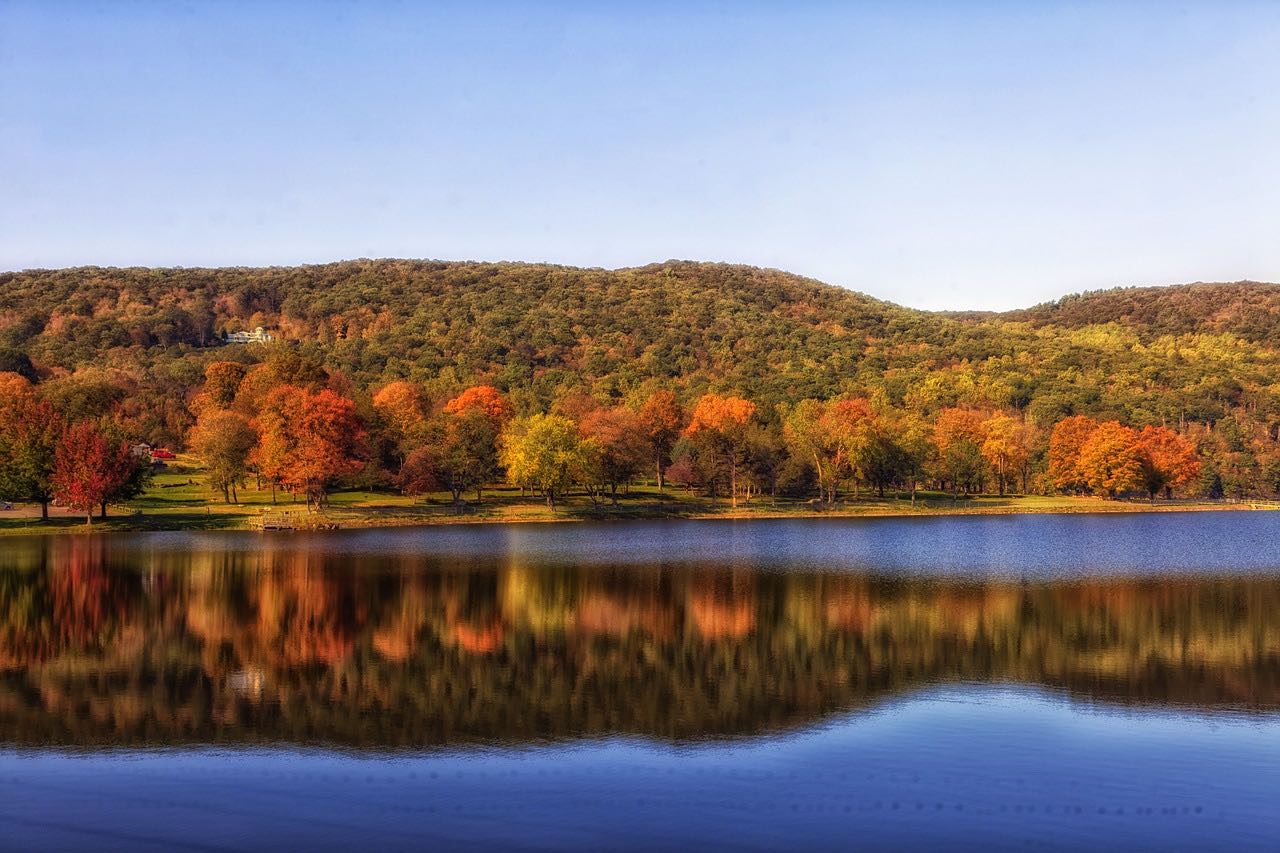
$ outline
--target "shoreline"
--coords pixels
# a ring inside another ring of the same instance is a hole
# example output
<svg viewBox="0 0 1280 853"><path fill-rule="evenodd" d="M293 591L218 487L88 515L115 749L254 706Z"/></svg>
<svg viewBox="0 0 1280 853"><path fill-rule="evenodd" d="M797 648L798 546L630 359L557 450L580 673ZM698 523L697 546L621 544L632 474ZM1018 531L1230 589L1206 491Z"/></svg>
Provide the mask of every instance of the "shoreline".
<svg viewBox="0 0 1280 853"><path fill-rule="evenodd" d="M916 506L887 499L816 509L806 505L741 507L716 510L690 505L663 510L664 503L597 508L563 507L553 513L541 505L524 504L514 507L481 505L479 513L457 515L444 511L448 507L429 505L348 507L320 515L308 515L305 509L289 505L271 511L295 517L299 524L279 530L263 530L260 521L266 512L253 504L215 513L208 510L177 514L136 512L109 516L87 527L80 516L53 516L47 522L31 517L0 518L0 537L72 534L160 532L237 532L288 533L444 526L597 523L623 524L633 521L684 520L715 521L922 518L959 516L1083 515L1280 510L1280 502L1246 501L1171 501L1154 503L1090 498L982 497L962 500L989 500L993 503L947 506L935 498ZM400 514L407 508L418 512Z"/></svg>

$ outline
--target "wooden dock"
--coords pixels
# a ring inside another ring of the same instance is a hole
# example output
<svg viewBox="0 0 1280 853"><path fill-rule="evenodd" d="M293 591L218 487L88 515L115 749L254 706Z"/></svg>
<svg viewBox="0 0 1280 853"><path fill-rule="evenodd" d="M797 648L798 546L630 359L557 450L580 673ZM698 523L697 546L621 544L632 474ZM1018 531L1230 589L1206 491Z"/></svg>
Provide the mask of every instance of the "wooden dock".
<svg viewBox="0 0 1280 853"><path fill-rule="evenodd" d="M261 531L302 531L333 530L340 529L338 524L321 515L287 512L266 512L257 520L257 528Z"/></svg>

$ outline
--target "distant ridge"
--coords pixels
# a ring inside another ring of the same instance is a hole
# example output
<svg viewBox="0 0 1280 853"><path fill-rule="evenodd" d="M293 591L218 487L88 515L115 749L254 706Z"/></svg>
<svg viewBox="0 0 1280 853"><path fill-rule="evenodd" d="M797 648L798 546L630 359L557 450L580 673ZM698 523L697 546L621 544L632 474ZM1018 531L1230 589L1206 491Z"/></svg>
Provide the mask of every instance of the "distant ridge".
<svg viewBox="0 0 1280 853"><path fill-rule="evenodd" d="M364 387L401 377L448 387L480 379L544 403L572 388L608 398L654 382L693 393L712 387L748 392L766 404L882 389L898 397L936 373L937 389L927 391L941 401L979 394L994 405L1012 405L1035 394L1052 414L1080 410L1124 413L1129 399L1112 401L1100 390L1082 390L1080 375L1103 370L1089 387L1101 386L1117 372L1142 371L1142 354L1119 357L1113 344L1079 333L1090 327L1122 328L1141 342L1171 336L1228 334L1262 345L1255 358L1280 345L1280 286L1253 282L1111 289L1074 295L1009 313L916 310L791 273L740 265L676 260L612 270L543 264L381 259L283 267L175 268L77 268L0 273L0 366L30 362L46 374L110 365L139 375L180 370L166 364L180 358L198 372L226 333L263 327L274 338L320 350L323 361ZM1158 380L1149 394L1194 380L1180 375ZM1172 397L1149 401L1164 411L1183 405ZM223 348L216 357L260 357ZM1213 413L1217 402L1198 407Z"/></svg>

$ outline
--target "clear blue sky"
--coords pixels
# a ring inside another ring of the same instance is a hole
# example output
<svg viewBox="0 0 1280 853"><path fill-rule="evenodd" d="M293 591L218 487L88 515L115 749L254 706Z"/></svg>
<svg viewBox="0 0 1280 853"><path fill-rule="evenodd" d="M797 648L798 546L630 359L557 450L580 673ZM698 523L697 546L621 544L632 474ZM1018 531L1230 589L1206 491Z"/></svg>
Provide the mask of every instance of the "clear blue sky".
<svg viewBox="0 0 1280 853"><path fill-rule="evenodd" d="M915 307L1019 307L1086 287L1280 277L1280 3L540 3L534 4L0 2L0 266L290 264L366 256L536 260L613 268L679 257L781 267Z"/></svg>

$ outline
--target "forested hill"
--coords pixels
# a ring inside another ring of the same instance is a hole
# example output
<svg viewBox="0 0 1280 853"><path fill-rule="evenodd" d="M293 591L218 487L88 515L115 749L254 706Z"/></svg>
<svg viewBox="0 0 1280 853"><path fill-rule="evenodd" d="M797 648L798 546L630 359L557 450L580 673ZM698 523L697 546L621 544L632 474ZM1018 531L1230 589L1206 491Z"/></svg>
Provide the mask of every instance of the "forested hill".
<svg viewBox="0 0 1280 853"><path fill-rule="evenodd" d="M507 386L558 385L571 375L626 383L646 378L704 377L741 385L801 383L828 372L846 373L862 358L868 339L927 337L939 323L928 315L790 274L741 266L674 262L614 271L529 264L451 263L391 260L346 262L289 268L159 269L84 268L0 274L0 307L5 345L23 348L37 361L63 369L100 361L106 352L117 349L206 345L226 331L264 326L281 338L324 345L344 368L364 378L452 371L462 380L481 375Z"/></svg>
<svg viewBox="0 0 1280 853"><path fill-rule="evenodd" d="M211 360L264 360L274 345L219 345L224 333L260 327L347 380L360 395L400 377L443 395L476 381L497 385L525 409L544 408L570 394L618 400L660 385L688 399L708 390L747 394L767 413L778 403L856 393L929 412L951 405L1014 409L1043 424L1076 412L1140 423L1192 420L1211 424L1233 411L1272 409L1271 388L1280 389L1280 286L1249 283L1106 291L1007 314L950 314L913 310L788 273L742 266L674 261L618 271L532 264L362 260L301 267L197 269L87 268L0 273L0 369L19 369L47 383L109 374L134 399L157 396L142 412L168 411L176 433L187 399Z"/></svg>
<svg viewBox="0 0 1280 853"><path fill-rule="evenodd" d="M1072 295L1028 309L1003 313L1005 319L1074 328L1114 322L1124 324L1147 334L1180 334L1202 332L1228 332L1252 341L1280 342L1280 285L1243 281L1235 283L1199 283L1173 286L1118 288Z"/></svg>

